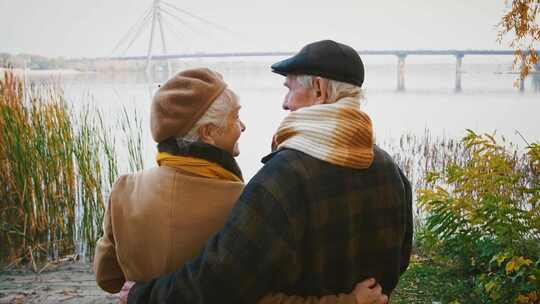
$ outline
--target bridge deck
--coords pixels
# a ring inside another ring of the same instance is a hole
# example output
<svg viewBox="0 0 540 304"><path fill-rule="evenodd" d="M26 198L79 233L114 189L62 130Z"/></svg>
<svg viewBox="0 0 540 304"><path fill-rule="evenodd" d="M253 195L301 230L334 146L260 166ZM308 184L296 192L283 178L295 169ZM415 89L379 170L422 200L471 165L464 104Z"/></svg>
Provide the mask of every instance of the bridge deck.
<svg viewBox="0 0 540 304"><path fill-rule="evenodd" d="M359 55L385 55L398 56L421 55L442 55L459 56L482 55L514 55L516 51L510 50L358 50ZM293 52L240 52L236 53L233 52L229 53L192 53L182 54L160 55L152 56L152 58L157 60L189 58L207 58L230 57L267 57L290 56L296 54ZM116 60L143 60L148 58L145 56L127 56L125 57L115 57L109 58ZM535 51L540 55L540 50Z"/></svg>

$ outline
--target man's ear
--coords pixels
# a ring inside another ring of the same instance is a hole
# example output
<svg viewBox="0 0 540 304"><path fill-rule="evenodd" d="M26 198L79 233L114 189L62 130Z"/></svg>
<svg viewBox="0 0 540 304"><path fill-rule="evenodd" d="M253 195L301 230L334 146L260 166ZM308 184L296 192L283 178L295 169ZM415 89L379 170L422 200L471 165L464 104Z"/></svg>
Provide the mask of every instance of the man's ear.
<svg viewBox="0 0 540 304"><path fill-rule="evenodd" d="M216 127L213 124L209 123L203 125L198 128L197 132L200 140L208 144L215 144L214 136L215 130Z"/></svg>
<svg viewBox="0 0 540 304"><path fill-rule="evenodd" d="M316 91L317 100L322 104L327 103L328 101L328 80L320 77L315 77L314 80L314 88Z"/></svg>

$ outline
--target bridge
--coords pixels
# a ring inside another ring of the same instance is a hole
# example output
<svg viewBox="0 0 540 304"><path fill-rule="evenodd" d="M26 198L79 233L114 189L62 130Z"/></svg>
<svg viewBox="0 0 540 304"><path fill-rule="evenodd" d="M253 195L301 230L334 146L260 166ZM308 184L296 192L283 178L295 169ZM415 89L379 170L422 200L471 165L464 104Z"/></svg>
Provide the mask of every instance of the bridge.
<svg viewBox="0 0 540 304"><path fill-rule="evenodd" d="M251 57L280 57L291 56L295 52L244 52L222 53L206 53L202 52L178 54L168 54L165 37L165 26L168 26L168 30L179 37L177 27L187 28L192 30L197 27L193 23L201 25L206 28L219 31L220 35L234 36L235 33L220 25L212 22L183 9L166 0L152 0L152 3L111 52L114 53L127 43L128 45L124 49L124 54L141 35L145 28L150 27L150 38L146 56L109 56L108 59L117 60L147 60L147 71L151 66L151 60L159 60L167 62L167 71L171 72L170 60L176 59L197 58ZM405 91L405 59L409 56L452 56L456 58L455 75L455 92L462 91L462 65L464 56L482 56L515 55L516 51L510 50L356 50L360 55L393 56L397 57L397 91ZM154 37L156 30L160 32L163 54L159 55L153 54ZM524 91L524 79L520 77L519 90ZM535 75L540 72L540 66L537 65ZM536 54L540 55L540 51L536 50Z"/></svg>
<svg viewBox="0 0 540 304"><path fill-rule="evenodd" d="M379 56L393 56L397 57L397 91L405 91L405 59L409 56L452 56L456 58L455 76L455 91L459 93L462 89L462 78L461 80L463 58L466 56L488 56L515 55L515 51L511 50L356 50L362 56L370 55ZM240 52L218 53L206 53L201 52L197 53L176 54L162 55L154 55L152 59L165 61L177 59L202 58L216 58L239 57L281 57L292 56L296 52ZM123 57L111 57L111 59L118 60L146 60L148 56L127 56ZM520 78L519 86L520 91L524 91L524 79ZM540 49L536 53L540 56Z"/></svg>
<svg viewBox="0 0 540 304"><path fill-rule="evenodd" d="M514 55L516 51L506 50L356 50L361 55L391 55L400 57L406 57L410 55L450 55L454 56L477 55ZM208 58L231 57L281 57L294 55L296 52L240 52L218 53L211 53L199 52L197 53L176 54L164 55L154 55L152 58L159 60L194 58ZM122 57L111 57L111 59L122 60L144 60L148 58L145 56L124 56Z"/></svg>

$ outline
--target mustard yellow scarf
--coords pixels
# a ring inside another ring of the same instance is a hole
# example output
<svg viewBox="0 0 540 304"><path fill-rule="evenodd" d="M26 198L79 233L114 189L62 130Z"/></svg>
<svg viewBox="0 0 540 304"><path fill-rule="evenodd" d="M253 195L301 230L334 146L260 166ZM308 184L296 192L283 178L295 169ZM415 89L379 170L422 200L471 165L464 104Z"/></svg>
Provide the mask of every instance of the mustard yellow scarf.
<svg viewBox="0 0 540 304"><path fill-rule="evenodd" d="M360 110L360 104L358 99L348 97L331 104L323 104L302 108L289 114L282 122L274 136L272 146L273 151L285 148L295 149L316 158L336 165L358 169L364 169L370 166L374 158L373 145L373 133L371 120L367 114Z"/></svg>
<svg viewBox="0 0 540 304"><path fill-rule="evenodd" d="M184 156L178 156L163 152L158 152L156 159L159 166L165 166L180 169L201 177L226 180L238 182L243 182L239 177L215 163L199 158Z"/></svg>

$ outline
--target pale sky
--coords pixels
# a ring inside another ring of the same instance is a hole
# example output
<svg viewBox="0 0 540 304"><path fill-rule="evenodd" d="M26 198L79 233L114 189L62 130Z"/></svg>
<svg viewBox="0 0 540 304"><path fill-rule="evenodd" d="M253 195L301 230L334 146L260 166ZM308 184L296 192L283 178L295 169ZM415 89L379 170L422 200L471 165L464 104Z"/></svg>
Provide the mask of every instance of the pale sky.
<svg viewBox="0 0 540 304"><path fill-rule="evenodd" d="M261 51L296 51L307 43L322 39L333 39L350 45L357 49L507 49L507 45L500 46L496 41L496 26L505 10L504 0L390 0L383 1L349 0L238 0L218 1L204 0L190 1L166 0L171 3L194 14L226 27L236 34L223 33L183 16L184 25L165 15L166 42L170 53L196 52ZM152 0L0 0L0 52L38 54L48 56L83 57L98 57L110 55L114 47L150 4ZM150 33L149 26L129 51L123 54L136 55L145 55ZM200 29L195 31L188 29L193 26ZM156 47L161 53L161 45L156 43Z"/></svg>

